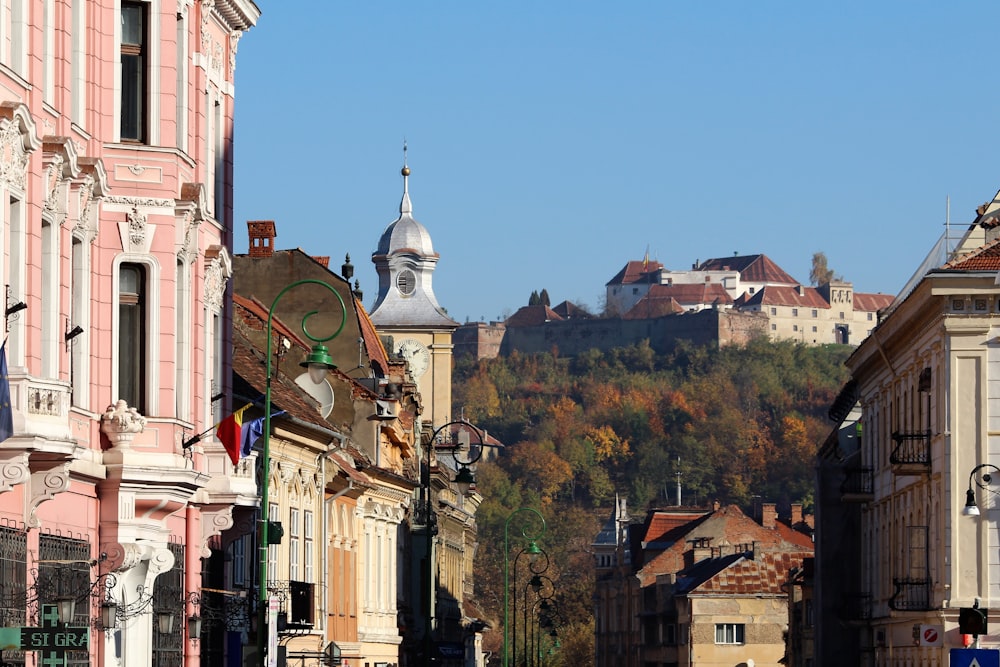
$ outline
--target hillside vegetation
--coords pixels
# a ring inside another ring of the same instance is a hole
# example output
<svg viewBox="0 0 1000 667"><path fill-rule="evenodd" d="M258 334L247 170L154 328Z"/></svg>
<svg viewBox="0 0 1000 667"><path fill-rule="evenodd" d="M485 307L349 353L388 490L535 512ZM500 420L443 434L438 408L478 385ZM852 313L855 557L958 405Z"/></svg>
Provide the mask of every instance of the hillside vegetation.
<svg viewBox="0 0 1000 667"><path fill-rule="evenodd" d="M705 348L680 343L670 355L658 355L646 344L563 359L556 354L520 355L481 361L457 360L452 391L464 417L507 445L497 462L478 466L477 487L484 499L477 515L481 542L477 557L477 594L488 618L503 619L503 558L505 527L512 512L521 507L536 507L548 522L541 542L551 561L546 573L555 583L561 619L561 649L551 660L590 664L582 640L592 638L591 599L593 568L590 545L610 513L615 494L627 497L630 513L639 520L649 507L675 505L678 479L684 505L703 505L716 500L749 508L755 496L784 508L791 502L802 502L807 512L812 509L814 452L833 427L825 414L848 375L843 363L852 348L845 346L807 347L797 343L757 340L744 347ZM507 527L512 553L523 541L521 523L533 517L521 512Z"/></svg>

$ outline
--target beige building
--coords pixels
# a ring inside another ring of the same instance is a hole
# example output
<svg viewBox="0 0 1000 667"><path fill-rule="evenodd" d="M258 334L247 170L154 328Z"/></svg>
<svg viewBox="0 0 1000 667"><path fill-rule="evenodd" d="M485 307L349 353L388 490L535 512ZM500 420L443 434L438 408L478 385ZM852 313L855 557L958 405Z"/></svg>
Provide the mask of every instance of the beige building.
<svg viewBox="0 0 1000 667"><path fill-rule="evenodd" d="M809 345L832 344L856 344L868 335L878 321L878 313L892 303L893 295L856 293L850 282L834 281L815 287L803 286L764 254L711 259L698 263L689 271L669 271L658 262L630 261L606 286L607 312L618 314L627 319L649 319L666 315L696 312L706 309L735 310L746 313L758 313L766 317L765 331L773 339L798 341Z"/></svg>
<svg viewBox="0 0 1000 667"><path fill-rule="evenodd" d="M790 518L779 521L774 504L761 504L756 520L747 517L735 506L714 509L672 508L650 511L643 525L631 524L621 500L593 546L596 560L595 613L596 666L601 667L627 667L651 665L717 666L747 664L777 666L785 663L787 630L789 626L788 582L812 554L811 527L801 514L801 505L793 505Z"/></svg>
<svg viewBox="0 0 1000 667"><path fill-rule="evenodd" d="M1000 575L996 563L1000 506L982 473L997 473L1000 435L1000 285L1000 242L997 237L1000 203L996 197L979 214L954 252L933 258L891 310L847 361L853 380L842 395L837 413L847 420L849 404L856 401L860 409L857 447L835 443L826 449L825 467L840 462L843 481L840 498L824 497L824 512L845 518L837 528L848 538L820 544L831 549L854 543L854 551L842 553L835 563L820 557L818 597L824 610L838 610L822 623L856 626L861 665L947 665L950 650L967 645L957 626L959 608L978 605L988 609L1000 607ZM817 654L828 655L839 635L824 629L819 634ZM1000 647L995 630L978 639L980 647ZM973 518L962 515L969 501L978 504L981 515ZM852 569L846 582L829 569L841 565ZM860 507L859 513L846 510L849 505Z"/></svg>

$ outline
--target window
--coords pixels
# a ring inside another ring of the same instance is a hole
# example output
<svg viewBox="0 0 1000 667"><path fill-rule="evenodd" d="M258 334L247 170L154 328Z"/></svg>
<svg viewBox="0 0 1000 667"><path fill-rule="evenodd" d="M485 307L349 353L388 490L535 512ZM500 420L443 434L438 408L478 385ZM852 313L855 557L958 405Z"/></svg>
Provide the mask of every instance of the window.
<svg viewBox="0 0 1000 667"><path fill-rule="evenodd" d="M297 581L301 580L300 573L300 548L301 544L300 523L300 513L298 508L290 508L289 523L289 579Z"/></svg>
<svg viewBox="0 0 1000 667"><path fill-rule="evenodd" d="M246 557L246 541L250 536L245 535L232 542L231 546L232 560L232 568L233 586L242 587L246 585L247 562Z"/></svg>
<svg viewBox="0 0 1000 667"><path fill-rule="evenodd" d="M776 324L773 324L773 322L770 326L772 331L776 331Z"/></svg>
<svg viewBox="0 0 1000 667"><path fill-rule="evenodd" d="M744 644L744 624L727 623L725 624L716 624L715 629L715 644Z"/></svg>
<svg viewBox="0 0 1000 667"><path fill-rule="evenodd" d="M770 310L770 314L773 316L777 315L776 307L771 307Z"/></svg>
<svg viewBox="0 0 1000 667"><path fill-rule="evenodd" d="M312 511L304 510L303 514L304 524L304 581L314 583L314 561L313 557L314 539L314 515Z"/></svg>
<svg viewBox="0 0 1000 667"><path fill-rule="evenodd" d="M845 314L842 310L839 314L839 317L842 321L845 317Z"/></svg>
<svg viewBox="0 0 1000 667"><path fill-rule="evenodd" d="M868 321L872 321L873 319L873 313L869 312L868 314L867 312L867 317Z"/></svg>
<svg viewBox="0 0 1000 667"><path fill-rule="evenodd" d="M815 333L817 332L817 328L816 326L812 326L812 332Z"/></svg>
<svg viewBox="0 0 1000 667"><path fill-rule="evenodd" d="M793 331L795 332L799 331L799 329L798 325L793 325Z"/></svg>
<svg viewBox="0 0 1000 667"><path fill-rule="evenodd" d="M792 311L792 315L793 317L797 317L798 315L798 310L797 308L793 308Z"/></svg>
<svg viewBox="0 0 1000 667"><path fill-rule="evenodd" d="M122 264L119 269L119 323L118 362L119 366L118 389L118 396L140 412L145 412L146 322L146 296L145 275L142 267L135 264Z"/></svg>
<svg viewBox="0 0 1000 667"><path fill-rule="evenodd" d="M121 87L120 132L122 141L145 142L146 138L146 56L146 6L144 2L122 2L121 13Z"/></svg>
<svg viewBox="0 0 1000 667"><path fill-rule="evenodd" d="M278 554L278 544L271 544L267 546L267 559L266 572L268 584L274 584L277 580ZM272 524L280 521L280 509L278 504L269 503L268 520ZM270 538L270 530L269 532L269 540Z"/></svg>
<svg viewBox="0 0 1000 667"><path fill-rule="evenodd" d="M812 309L811 312L811 317L816 318L818 317L818 310L816 309Z"/></svg>
<svg viewBox="0 0 1000 667"><path fill-rule="evenodd" d="M755 288L754 287L750 287L749 289L749 293L752 294L756 293L755 292Z"/></svg>
<svg viewBox="0 0 1000 667"><path fill-rule="evenodd" d="M415 288L415 277L414 272L408 269L404 269L397 275L396 284L397 288L402 295L409 295L413 293Z"/></svg>

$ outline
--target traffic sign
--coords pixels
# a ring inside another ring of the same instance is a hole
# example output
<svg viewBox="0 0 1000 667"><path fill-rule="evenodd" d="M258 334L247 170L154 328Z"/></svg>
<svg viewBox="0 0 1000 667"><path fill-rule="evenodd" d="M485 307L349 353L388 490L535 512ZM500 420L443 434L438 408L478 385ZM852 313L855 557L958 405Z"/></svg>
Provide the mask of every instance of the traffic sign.
<svg viewBox="0 0 1000 667"><path fill-rule="evenodd" d="M994 649L972 649L954 648L950 650L950 659L949 663L950 667L1000 667L1000 650Z"/></svg>

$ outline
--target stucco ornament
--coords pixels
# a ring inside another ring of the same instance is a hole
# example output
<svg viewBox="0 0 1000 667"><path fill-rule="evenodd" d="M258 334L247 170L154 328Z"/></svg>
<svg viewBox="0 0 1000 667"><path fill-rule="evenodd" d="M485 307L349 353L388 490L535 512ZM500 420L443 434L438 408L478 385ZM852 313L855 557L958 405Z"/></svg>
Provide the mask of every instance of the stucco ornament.
<svg viewBox="0 0 1000 667"><path fill-rule="evenodd" d="M107 435L113 446L129 447L136 434L143 432L146 422L146 418L140 414L136 408L130 407L124 399L120 399L108 407L102 418L101 431Z"/></svg>

